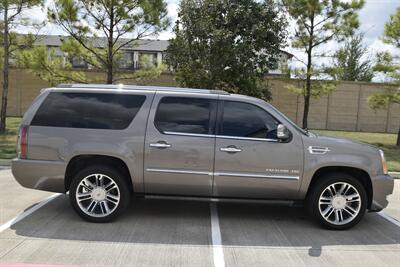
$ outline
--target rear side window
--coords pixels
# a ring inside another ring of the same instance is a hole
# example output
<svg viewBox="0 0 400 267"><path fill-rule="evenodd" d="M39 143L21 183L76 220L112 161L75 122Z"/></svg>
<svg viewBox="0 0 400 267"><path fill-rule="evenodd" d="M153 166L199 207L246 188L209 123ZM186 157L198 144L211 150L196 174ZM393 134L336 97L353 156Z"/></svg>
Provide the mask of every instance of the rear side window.
<svg viewBox="0 0 400 267"><path fill-rule="evenodd" d="M144 102L146 97L142 95L116 94L112 93L80 93L58 92L51 92L43 102L39 108L32 121L31 125L40 126L65 127L76 128L105 129L125 129L131 122Z"/></svg>
<svg viewBox="0 0 400 267"><path fill-rule="evenodd" d="M277 127L280 123L267 112L259 107L251 104L233 101L224 101L222 131L222 135L227 136L255 138L272 139L277 139Z"/></svg>
<svg viewBox="0 0 400 267"><path fill-rule="evenodd" d="M200 98L176 97L165 97L161 99L155 117L155 126L162 132L173 132L199 134L213 134L215 121L214 118L215 117L214 112L217 100Z"/></svg>

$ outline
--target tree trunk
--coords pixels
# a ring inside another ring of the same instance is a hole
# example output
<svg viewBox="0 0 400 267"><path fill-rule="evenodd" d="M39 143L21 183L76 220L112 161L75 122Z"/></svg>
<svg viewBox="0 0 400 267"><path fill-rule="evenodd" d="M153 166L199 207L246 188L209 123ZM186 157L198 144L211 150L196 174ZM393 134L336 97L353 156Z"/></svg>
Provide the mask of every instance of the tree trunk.
<svg viewBox="0 0 400 267"><path fill-rule="evenodd" d="M3 88L1 104L0 119L0 133L4 133L6 129L6 122L7 100L8 96L9 76L9 36L8 13L8 4L7 1L4 5L4 33L3 31L4 37L3 36L4 42L3 47L4 51L3 74Z"/></svg>
<svg viewBox="0 0 400 267"><path fill-rule="evenodd" d="M108 61L107 72L107 84L112 84L113 82L113 41L114 43L113 37L114 17L114 8L113 1L111 1L110 4L110 25L108 35L108 58L107 63Z"/></svg>
<svg viewBox="0 0 400 267"><path fill-rule="evenodd" d="M397 139L397 141L396 145L400 147L400 127L399 127Z"/></svg>
<svg viewBox="0 0 400 267"><path fill-rule="evenodd" d="M312 44L310 44L307 53L307 69L306 80L304 96L304 105L303 120L303 124L302 122L303 129L307 129L308 127L308 118L310 102L311 93L311 89L312 61Z"/></svg>
<svg viewBox="0 0 400 267"><path fill-rule="evenodd" d="M107 84L112 84L113 82L113 67L110 63L107 67Z"/></svg>
<svg viewBox="0 0 400 267"><path fill-rule="evenodd" d="M310 36L307 49L306 48L307 56L307 66L306 81L304 95L304 103L303 120L303 124L302 122L303 129L307 129L308 127L308 118L310 102L311 92L311 87L312 65L312 55L313 43L314 21L314 13L311 17L310 22Z"/></svg>
<svg viewBox="0 0 400 267"><path fill-rule="evenodd" d="M308 118L310 101L311 85L311 74L307 74L306 83L306 85L304 97L304 104L303 121L303 125L302 123L303 129L307 129L308 127Z"/></svg>

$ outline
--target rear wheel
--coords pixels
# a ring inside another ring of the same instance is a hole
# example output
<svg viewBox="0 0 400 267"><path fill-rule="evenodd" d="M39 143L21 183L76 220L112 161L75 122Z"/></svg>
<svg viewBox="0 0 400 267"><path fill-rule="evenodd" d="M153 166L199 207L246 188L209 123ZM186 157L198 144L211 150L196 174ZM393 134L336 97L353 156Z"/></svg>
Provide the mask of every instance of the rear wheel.
<svg viewBox="0 0 400 267"><path fill-rule="evenodd" d="M311 190L308 200L308 207L313 216L323 225L328 228L339 230L347 229L357 224L361 219L365 213L367 202L367 195L364 187L356 178L344 173L333 173L319 178L318 180Z"/></svg>
<svg viewBox="0 0 400 267"><path fill-rule="evenodd" d="M102 166L90 166L80 171L74 178L70 187L70 198L71 204L76 212L83 218L92 222L108 222L114 219L128 206L130 199L130 192L123 176L116 169L106 166Z"/></svg>

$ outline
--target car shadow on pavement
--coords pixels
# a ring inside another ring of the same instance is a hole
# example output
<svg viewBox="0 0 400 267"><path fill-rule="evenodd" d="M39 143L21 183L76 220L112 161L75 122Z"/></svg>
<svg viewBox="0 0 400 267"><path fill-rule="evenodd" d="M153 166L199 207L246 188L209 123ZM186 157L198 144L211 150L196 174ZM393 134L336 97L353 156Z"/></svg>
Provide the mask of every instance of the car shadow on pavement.
<svg viewBox="0 0 400 267"><path fill-rule="evenodd" d="M280 207L276 206L224 203L219 205L219 209L220 225L223 243L228 245L270 247L309 247L309 256L317 257L321 255L322 247L327 246L362 246L385 245L393 245L398 246L400 243L400 231L399 227L387 221L375 213L367 213L360 223L351 229L343 231L327 230L314 221L306 212L304 208L294 207Z"/></svg>
<svg viewBox="0 0 400 267"><path fill-rule="evenodd" d="M34 238L88 241L142 243L154 244L211 245L211 231L210 206L209 202L150 199L136 199L125 213L114 222L110 223L97 224L84 221L70 207L67 195L62 195L11 227L18 236ZM393 245L398 246L400 242L400 232L398 227L374 213L368 213L358 225L348 231L338 231L326 230L313 221L301 207L276 206L262 204L240 203L218 203L219 222L223 246L228 247L304 247L309 248L309 256L319 257L323 246L341 246L345 245L354 246Z"/></svg>

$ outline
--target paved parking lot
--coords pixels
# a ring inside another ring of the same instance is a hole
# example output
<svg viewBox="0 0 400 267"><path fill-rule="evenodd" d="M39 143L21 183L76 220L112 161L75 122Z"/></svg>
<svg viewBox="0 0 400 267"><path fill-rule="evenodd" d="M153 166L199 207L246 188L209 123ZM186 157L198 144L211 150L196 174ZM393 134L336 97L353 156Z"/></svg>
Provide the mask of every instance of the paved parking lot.
<svg viewBox="0 0 400 267"><path fill-rule="evenodd" d="M320 227L305 215L303 208L260 204L216 203L151 199L140 199L133 201L130 210L116 222L107 224L93 224L82 221L71 209L67 196L25 189L19 186L13 179L9 170L1 170L0 175L0 264L38 264L82 266L255 266L399 266L400 258L400 227L376 213L367 214L359 225L349 231L329 231ZM384 213L400 221L400 180L396 180L395 194L391 196L391 204ZM23 212L14 224L6 223L20 212ZM28 208L28 212L38 209L27 216L23 211ZM45 203L40 201L49 197L54 197ZM40 208L31 205L40 202Z"/></svg>

